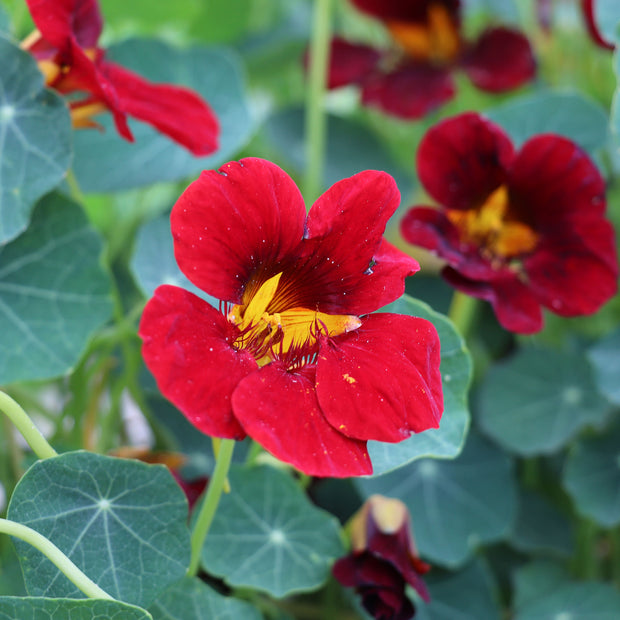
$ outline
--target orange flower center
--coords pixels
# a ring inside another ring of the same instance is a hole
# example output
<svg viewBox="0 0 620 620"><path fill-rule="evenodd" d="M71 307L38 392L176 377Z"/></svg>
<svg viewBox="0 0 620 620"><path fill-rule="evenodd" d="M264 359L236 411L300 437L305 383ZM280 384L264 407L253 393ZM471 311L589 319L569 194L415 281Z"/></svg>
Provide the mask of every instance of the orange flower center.
<svg viewBox="0 0 620 620"><path fill-rule="evenodd" d="M397 41L407 54L416 60L428 61L443 65L452 63L458 55L461 46L458 27L451 15L444 6L433 3L428 7L426 24L413 24L408 22L394 21L387 22L387 26L393 38Z"/></svg>
<svg viewBox="0 0 620 620"><path fill-rule="evenodd" d="M492 193L479 208L462 211L454 209L447 210L446 214L448 218L459 230L463 241L473 243L482 248L483 253L498 258L507 259L519 256L527 253L534 249L538 241L538 236L532 228L523 222L512 220L509 207L508 192L506 186L502 185Z"/></svg>
<svg viewBox="0 0 620 620"><path fill-rule="evenodd" d="M227 316L228 320L239 328L241 333L234 344L237 348L250 349L255 356L260 367L278 359L284 358L290 361L290 367L298 367L305 363L316 353L319 336L334 336L357 329L361 324L361 320L355 315L333 315L294 305L289 288L280 286L282 271L263 283L257 288L249 285L241 304L233 306Z"/></svg>

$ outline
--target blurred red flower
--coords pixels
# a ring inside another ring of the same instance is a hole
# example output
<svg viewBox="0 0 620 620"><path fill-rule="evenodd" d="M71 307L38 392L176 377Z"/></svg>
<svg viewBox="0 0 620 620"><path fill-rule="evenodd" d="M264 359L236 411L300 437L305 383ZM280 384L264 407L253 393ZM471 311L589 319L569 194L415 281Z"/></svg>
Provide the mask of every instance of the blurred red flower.
<svg viewBox="0 0 620 620"><path fill-rule="evenodd" d="M382 239L386 223L399 204L399 192L392 177L382 172L366 171L337 183L318 199L307 217L302 196L292 179L277 166L265 160L250 158L226 164L218 171L205 171L181 196L170 215L176 258L181 270L201 289L222 300L219 311L185 289L165 285L158 288L144 310L140 327L144 358L162 391L198 429L212 436L240 439L250 435L274 455L312 476L347 476L372 472L366 440L397 442L425 429L438 426L443 406L439 365L439 340L432 324L422 319L386 313L367 315L402 295L405 277L420 269L417 263Z"/></svg>
<svg viewBox="0 0 620 620"><path fill-rule="evenodd" d="M387 113L404 118L421 118L451 99L456 92L452 73L458 68L463 69L475 86L483 90L496 93L514 89L531 80L536 73L536 64L528 39L518 31L505 27L495 27L485 30L476 41L465 41L461 29L461 4L459 0L351 0L358 9L383 22L395 44L386 51L336 38L332 41L328 81L329 89L356 83L362 89L362 104L377 107Z"/></svg>
<svg viewBox="0 0 620 620"><path fill-rule="evenodd" d="M97 127L92 117L106 110L112 112L119 135L130 141L134 140L127 123L128 115L152 125L159 131L185 147L196 155L206 155L216 150L218 145L219 124L211 108L194 92L186 88L165 84L154 84L126 69L105 59L105 50L97 46L102 27L102 20L97 0L26 0L36 29L21 45L36 58L48 86L63 94L78 94L78 98L71 98L69 104L74 127Z"/></svg>
<svg viewBox="0 0 620 620"><path fill-rule="evenodd" d="M581 9L588 32L592 40L600 47L604 49L611 50L615 50L615 44L605 39L598 25L595 8L596 3L595 0L581 0Z"/></svg>
<svg viewBox="0 0 620 620"><path fill-rule="evenodd" d="M587 154L571 141L558 135L542 134L531 138L516 152L509 138L502 129L475 113L467 113L443 121L429 130L421 142L417 156L419 178L430 196L439 203L440 208L416 207L410 210L402 221L401 230L407 241L435 252L448 263L441 273L449 283L463 292L491 302L499 321L506 329L521 333L535 333L543 327L542 306L564 317L591 314L616 293L618 273L614 230L604 216L606 205L604 180Z"/></svg>
<svg viewBox="0 0 620 620"><path fill-rule="evenodd" d="M362 599L362 604L373 618L384 620L407 620L415 616L415 608L405 593L406 584L410 584L425 601L429 600L428 590L421 577L431 568L418 558L413 538L409 513L405 505L399 500L373 494L351 520L352 553L338 560L333 567L333 575L344 586L353 587Z"/></svg>

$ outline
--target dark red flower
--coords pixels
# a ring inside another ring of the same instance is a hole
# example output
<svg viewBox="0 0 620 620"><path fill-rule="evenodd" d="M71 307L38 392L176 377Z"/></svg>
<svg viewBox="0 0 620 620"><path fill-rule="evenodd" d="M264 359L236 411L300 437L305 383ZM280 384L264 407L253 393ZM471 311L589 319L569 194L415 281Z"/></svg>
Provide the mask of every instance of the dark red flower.
<svg viewBox="0 0 620 620"><path fill-rule="evenodd" d="M21 45L36 58L48 86L63 94L82 94L69 102L74 127L90 127L97 126L92 117L106 110L112 112L119 135L130 141L134 140L127 123L128 115L152 125L162 133L184 146L196 155L206 155L216 150L219 131L218 121L210 107L194 92L186 88L165 84L153 84L136 74L105 59L105 51L97 45L102 28L102 21L97 0L26 0L37 29Z"/></svg>
<svg viewBox="0 0 620 620"><path fill-rule="evenodd" d="M517 153L502 129L475 113L467 113L441 122L427 132L420 145L417 157L419 177L429 195L439 203L440 208L414 207L404 218L401 228L406 241L431 250L447 261L442 274L456 289L491 302L499 321L505 328L515 332L534 333L543 327L541 306L565 317L591 314L616 293L618 268L613 227L604 217L606 205L604 180L587 154L571 141L558 135L542 134L529 139Z"/></svg>
<svg viewBox="0 0 620 620"><path fill-rule="evenodd" d="M361 597L363 605L373 618L384 620L408 620L414 616L415 608L405 593L406 584L410 584L424 600L429 601L428 591L421 577L431 568L418 558L414 543L408 510L400 500L374 495L368 499L352 520L351 527L352 553L338 560L333 567L333 574L342 585L354 588Z"/></svg>
<svg viewBox="0 0 620 620"><path fill-rule="evenodd" d="M205 171L182 195L172 210L171 222L176 258L182 271L201 289L222 300L220 312L188 291L172 286L160 286L147 304L140 324L144 358L163 392L198 429L212 436L242 439L247 433L278 458L313 476L345 476L367 474L372 471L366 447L367 439L396 442L438 424L443 407L439 366L439 344L434 326L423 319L385 313L367 315L402 295L405 277L419 270L417 263L382 239L386 223L400 202L395 180L383 172L366 171L337 183L318 199L307 217L302 196L291 178L275 165L262 159L250 158L226 164L218 171Z"/></svg>
<svg viewBox="0 0 620 620"><path fill-rule="evenodd" d="M393 46L387 50L378 50L370 46L352 43L338 37L332 41L328 82L330 89L349 84L358 84L361 88L363 104L377 107L390 114L405 118L420 118L454 97L455 87L452 74L456 68L462 68L478 88L492 92L503 92L519 87L532 79L535 75L536 65L528 39L518 31L504 27L489 28L475 41L469 42L464 39L461 29L461 5L459 0L351 0L357 8L382 22L392 36Z"/></svg>
<svg viewBox="0 0 620 620"><path fill-rule="evenodd" d="M597 21L595 11L595 0L581 0L581 5L583 17L589 34L591 38L598 46L608 50L615 50L615 43L606 40L600 30Z"/></svg>

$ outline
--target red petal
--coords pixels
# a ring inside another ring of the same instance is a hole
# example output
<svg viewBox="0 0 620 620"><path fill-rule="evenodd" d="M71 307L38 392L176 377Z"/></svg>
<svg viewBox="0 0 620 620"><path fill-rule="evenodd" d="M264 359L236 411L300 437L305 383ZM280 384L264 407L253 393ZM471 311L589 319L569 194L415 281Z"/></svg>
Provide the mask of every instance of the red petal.
<svg viewBox="0 0 620 620"><path fill-rule="evenodd" d="M486 30L466 53L463 62L463 68L475 86L483 90L496 93L508 91L523 85L534 78L536 73L536 62L528 39L520 32L504 27L497 27Z"/></svg>
<svg viewBox="0 0 620 620"><path fill-rule="evenodd" d="M216 150L218 145L219 123L212 110L200 96L188 89L166 84L154 84L134 73L114 63L101 62L100 69L113 85L118 95L118 104L121 110L132 116L153 126L159 131L185 147L195 155L200 156L209 154Z"/></svg>
<svg viewBox="0 0 620 620"><path fill-rule="evenodd" d="M615 233L610 223L601 218L584 217L575 219L572 230L564 227L553 236L543 240L535 253L525 261L525 266L530 282L530 287L542 304L561 316L571 316L588 315L596 311L617 292L618 266L615 244Z"/></svg>
<svg viewBox="0 0 620 620"><path fill-rule="evenodd" d="M604 39L596 22L595 11L595 0L581 0L582 11L588 32L595 43L602 48L609 50L614 50L616 45Z"/></svg>
<svg viewBox="0 0 620 620"><path fill-rule="evenodd" d="M406 119L419 119L436 109L451 99L455 93L455 87L449 69L435 67L429 64L411 62L390 73L374 73L363 82L362 101L364 105L376 107L389 114Z"/></svg>
<svg viewBox="0 0 620 620"><path fill-rule="evenodd" d="M180 268L193 283L218 299L239 302L245 285L255 271L265 265L275 265L298 255L298 247L304 235L305 207L301 193L291 178L275 164L258 158L247 158L237 162L228 162L217 171L205 171L183 193L172 210L171 227L175 242L175 255Z"/></svg>
<svg viewBox="0 0 620 620"><path fill-rule="evenodd" d="M330 477L344 477L371 474L372 469L365 443L347 437L338 432L327 423L318 405L313 381L304 374L287 372L281 364L274 362L245 378L234 392L232 401L235 414L248 434L280 460L287 462L308 475Z"/></svg>
<svg viewBox="0 0 620 620"><path fill-rule="evenodd" d="M195 427L209 435L228 438L243 439L246 435L234 416L231 405L231 395L241 379L258 368L255 360L248 352L235 350L232 346L237 331L221 314L200 298L181 288L165 285L157 288L152 299L146 305L141 320L139 334L143 341L142 353L146 364L155 377L162 394L178 407Z"/></svg>
<svg viewBox="0 0 620 620"><path fill-rule="evenodd" d="M398 442L409 437L411 433L438 427L443 409L440 369L440 345L434 325L424 319L385 313L369 315L358 330L330 339L322 339L317 362L317 395L321 408L330 424L344 434L359 439Z"/></svg>
<svg viewBox="0 0 620 620"><path fill-rule="evenodd" d="M316 298L322 311L358 314L371 312L400 297L404 290L404 277L412 274L419 269L418 263L383 240L383 233L387 222L400 203L400 194L393 178L384 172L364 171L335 184L320 197L312 207L308 216L304 254L309 260L307 280L312 280L317 291Z"/></svg>
<svg viewBox="0 0 620 620"><path fill-rule="evenodd" d="M417 163L419 178L429 194L442 205L449 208L462 209L476 208L498 187L506 182L507 175L506 170L514 155L513 147L507 135L499 127L475 113L466 113L441 121L427 132L421 142L417 156Z"/></svg>
<svg viewBox="0 0 620 620"><path fill-rule="evenodd" d="M331 43L328 76L328 88L333 89L349 84L358 82L367 76L376 66L381 56L379 51L367 45L355 44L340 38L334 38Z"/></svg>
<svg viewBox="0 0 620 620"><path fill-rule="evenodd" d="M460 0L352 0L352 2L359 10L384 21L391 20L395 20L409 22L426 22L428 9L432 5L439 5L446 8L453 16L458 17L460 12Z"/></svg>
<svg viewBox="0 0 620 620"><path fill-rule="evenodd" d="M544 134L533 137L525 143L516 157L509 173L510 203L524 221L532 223L535 230L544 234L552 234L561 220L579 213L602 216L606 208L605 193L605 183L598 170L585 152L572 141L558 135Z"/></svg>
<svg viewBox="0 0 620 620"><path fill-rule="evenodd" d="M529 334L537 332L543 327L543 319L540 304L533 292L514 275L505 270L506 277L489 282L485 282L470 280L454 270L448 267L441 272L446 281L459 290L467 294L490 302L499 322L505 329L517 333Z"/></svg>

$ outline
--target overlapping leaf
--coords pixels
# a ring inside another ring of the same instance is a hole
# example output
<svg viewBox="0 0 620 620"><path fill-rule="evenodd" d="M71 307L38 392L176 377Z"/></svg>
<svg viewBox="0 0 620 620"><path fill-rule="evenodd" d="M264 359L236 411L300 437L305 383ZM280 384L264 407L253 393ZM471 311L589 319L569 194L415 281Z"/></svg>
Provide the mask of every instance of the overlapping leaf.
<svg viewBox="0 0 620 620"><path fill-rule="evenodd" d="M25 597L0 597L0 620L103 620L152 620L152 616L144 610L137 607L116 601L100 600L81 600L62 598Z"/></svg>

